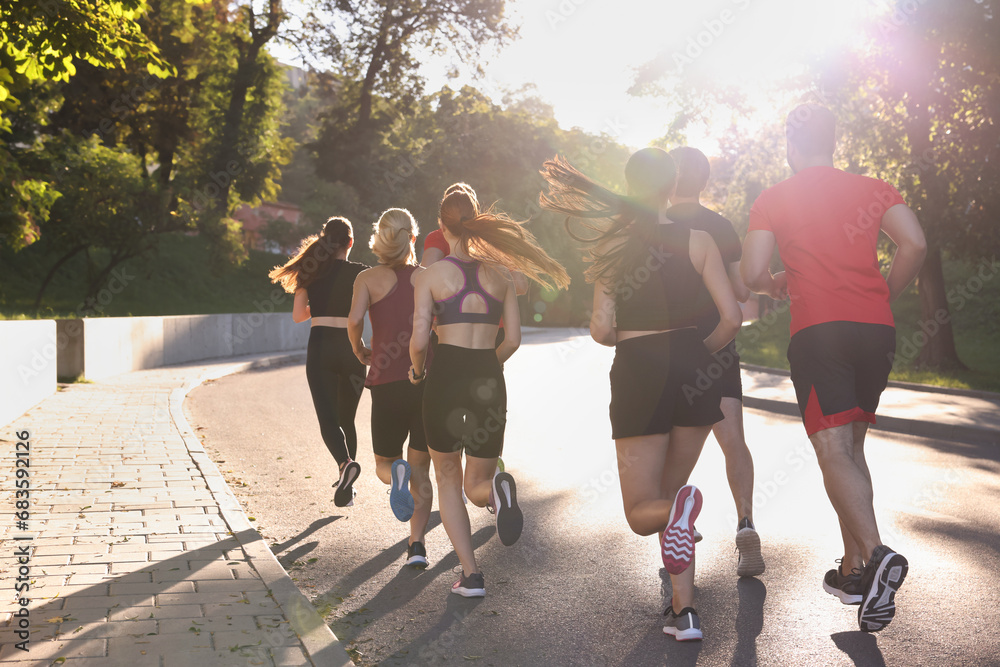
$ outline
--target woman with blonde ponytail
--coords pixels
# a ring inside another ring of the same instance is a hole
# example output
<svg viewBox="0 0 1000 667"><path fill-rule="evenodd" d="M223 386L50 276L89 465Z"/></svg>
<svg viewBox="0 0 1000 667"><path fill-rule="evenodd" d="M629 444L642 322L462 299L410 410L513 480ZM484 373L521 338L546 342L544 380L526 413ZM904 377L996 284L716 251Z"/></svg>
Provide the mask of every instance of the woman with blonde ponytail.
<svg viewBox="0 0 1000 667"><path fill-rule="evenodd" d="M469 518L463 499L463 492L475 506L486 507L496 515L497 535L504 545L513 544L520 535L524 520L517 502L515 481L510 473L496 469L506 423L506 389L501 366L519 346L521 335L516 291L510 276L513 270L544 284L546 274L561 288L570 282L565 269L545 253L522 224L494 211L481 212L473 195L461 188L446 194L440 205L439 226L449 245L449 255L418 275L415 283L413 335L410 342L410 380L416 385L428 376L422 407L428 447L435 469L441 518L461 564L462 573L451 592L467 597L485 596L484 578L474 556ZM426 363L431 325L435 318L439 342L435 349L433 366L428 373ZM497 349L493 349L501 315L506 323L506 336ZM463 452L467 458L463 472Z"/></svg>
<svg viewBox="0 0 1000 667"><path fill-rule="evenodd" d="M365 384L371 392L371 430L377 477L390 486L390 506L397 519L411 523L406 565L424 569L428 564L423 541L433 498L429 475L430 462L421 412L424 387L408 382L408 345L412 330L414 303L414 279L424 269L417 265L414 245L419 229L410 212L404 209L393 208L385 211L374 225L369 245L379 260L379 265L361 272L354 283L354 291L347 331L355 354L369 368ZM366 312L372 325L371 348L365 347L362 337ZM402 458L403 444L408 440L406 461Z"/></svg>
<svg viewBox="0 0 1000 667"><path fill-rule="evenodd" d="M304 239L297 254L283 265L272 270L268 276L294 296L292 317L296 323L311 319L311 329L307 350L306 373L324 443L339 464L340 478L335 484L334 502L337 507L352 506L355 494L353 485L360 473L360 466L355 460L357 448L357 434L354 421L364 381L364 367L354 356L347 333L347 318L350 309L354 280L367 265L347 261L353 242L353 230L350 222L344 217L330 217L319 234Z"/></svg>

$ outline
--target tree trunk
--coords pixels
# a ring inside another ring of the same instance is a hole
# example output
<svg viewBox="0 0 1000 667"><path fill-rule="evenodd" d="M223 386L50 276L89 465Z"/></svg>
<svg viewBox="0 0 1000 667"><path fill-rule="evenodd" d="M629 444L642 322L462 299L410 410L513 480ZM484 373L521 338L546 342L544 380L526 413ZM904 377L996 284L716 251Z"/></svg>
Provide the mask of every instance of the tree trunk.
<svg viewBox="0 0 1000 667"><path fill-rule="evenodd" d="M967 368L959 358L956 349L949 305L943 275L941 250L937 245L931 245L917 278L917 282L921 307L920 332L913 334L916 340L926 338L926 342L922 347L916 362L917 367L939 370L963 370Z"/></svg>

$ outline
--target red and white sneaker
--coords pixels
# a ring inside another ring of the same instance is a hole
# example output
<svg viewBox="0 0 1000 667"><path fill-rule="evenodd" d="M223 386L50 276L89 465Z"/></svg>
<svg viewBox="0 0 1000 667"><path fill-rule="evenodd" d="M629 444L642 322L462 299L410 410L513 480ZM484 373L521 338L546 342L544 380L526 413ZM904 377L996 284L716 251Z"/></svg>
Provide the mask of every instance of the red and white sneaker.
<svg viewBox="0 0 1000 667"><path fill-rule="evenodd" d="M694 485L686 485L681 488L676 495L671 511L668 524L664 531L661 546L661 553L664 566L670 574L680 574L689 567L694 556L694 544L693 525L700 512L703 500L701 492Z"/></svg>

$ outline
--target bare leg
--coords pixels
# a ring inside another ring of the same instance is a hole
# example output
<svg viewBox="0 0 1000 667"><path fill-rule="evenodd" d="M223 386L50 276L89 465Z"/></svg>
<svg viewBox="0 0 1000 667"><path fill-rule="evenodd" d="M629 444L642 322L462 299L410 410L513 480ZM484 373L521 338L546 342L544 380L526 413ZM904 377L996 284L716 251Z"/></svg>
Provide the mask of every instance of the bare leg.
<svg viewBox="0 0 1000 667"><path fill-rule="evenodd" d="M407 459L411 467L410 490L414 500L414 513L410 520L410 545L414 542L423 542L427 525L432 508L433 496L433 489L430 479L430 468L431 458L428 452L421 451L408 448Z"/></svg>
<svg viewBox="0 0 1000 667"><path fill-rule="evenodd" d="M842 521L840 521L841 530L845 549L845 554L842 563L842 574L849 574L854 567L862 571L865 563L871 555L871 551L864 552L862 547L855 541L850 532ZM868 422L853 422L853 429L854 444L852 456L855 462L862 471L869 484L871 484L871 475L864 454L864 443L868 428Z"/></svg>
<svg viewBox="0 0 1000 667"><path fill-rule="evenodd" d="M478 507L485 507L488 503L492 482L496 467L497 457L487 458L482 458L467 456L466 460L465 483L464 489L467 499Z"/></svg>
<svg viewBox="0 0 1000 667"><path fill-rule="evenodd" d="M400 457L385 457L376 454L374 456L376 463L376 475L384 484L389 485L391 484L391 467L393 462Z"/></svg>
<svg viewBox="0 0 1000 667"><path fill-rule="evenodd" d="M667 526L674 497L687 480L697 460L710 427L688 428L677 427L669 435L663 434L620 439L616 441L621 488L626 517L633 531L641 535L656 534ZM677 611L694 604L694 566L692 560L692 565L679 575L670 575L673 592L672 604Z"/></svg>
<svg viewBox="0 0 1000 667"><path fill-rule="evenodd" d="M434 465L438 489L439 507L442 522L451 541L462 566L465 576L479 572L472 545L470 520L462 496L463 474L461 452L440 452L430 449L430 457Z"/></svg>
<svg viewBox="0 0 1000 667"><path fill-rule="evenodd" d="M856 444L855 439L856 428L852 423L816 432L810 437L815 449L828 495L849 538L853 540L853 545L845 538L845 550L853 552L844 554L852 563L857 560L858 550L866 559L881 542L874 513L872 484L866 463L859 465L858 460L864 461L863 442Z"/></svg>
<svg viewBox="0 0 1000 667"><path fill-rule="evenodd" d="M666 460L661 479L661 495L672 504L675 497L680 488L687 484L691 473L697 462L710 429L706 427L676 427L671 431ZM692 558L691 566L679 575L670 575L672 587L672 606L675 613L682 611L685 607L694 606L694 586L696 553Z"/></svg>
<svg viewBox="0 0 1000 667"><path fill-rule="evenodd" d="M737 513L737 522L747 517L753 524L753 505L752 501L754 477L754 469L752 457L746 443L743 425L742 402L736 398L724 397L720 406L724 416L723 420L713 425L712 430L725 456L728 482L735 502Z"/></svg>

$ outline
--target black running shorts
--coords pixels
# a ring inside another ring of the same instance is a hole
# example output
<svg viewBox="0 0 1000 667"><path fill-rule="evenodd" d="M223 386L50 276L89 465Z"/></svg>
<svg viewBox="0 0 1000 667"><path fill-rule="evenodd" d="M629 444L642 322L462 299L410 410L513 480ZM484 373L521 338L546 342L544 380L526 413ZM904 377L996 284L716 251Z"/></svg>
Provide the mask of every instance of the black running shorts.
<svg viewBox="0 0 1000 667"><path fill-rule="evenodd" d="M414 386L408 379L371 386L371 424L373 451L376 455L389 458L398 458L402 456L404 442L409 438L408 447L418 451L427 452L427 446L422 414L422 407L424 387L423 383Z"/></svg>
<svg viewBox="0 0 1000 667"><path fill-rule="evenodd" d="M506 422L506 387L501 368L494 349L471 349L439 343L436 348L433 366L429 369L424 392L423 415L428 447L439 452L465 451L467 457L490 458L501 456Z"/></svg>
<svg viewBox="0 0 1000 667"><path fill-rule="evenodd" d="M610 413L613 439L668 433L675 426L708 426L724 419L720 407L722 384L710 375L713 360L696 329L690 328L671 332L647 335L618 342L610 375L611 397Z"/></svg>
<svg viewBox="0 0 1000 667"><path fill-rule="evenodd" d="M799 408L808 436L819 431L860 421L874 424L876 409L892 368L895 350L895 328L888 325L838 321L814 325L798 331L792 336L787 353Z"/></svg>

